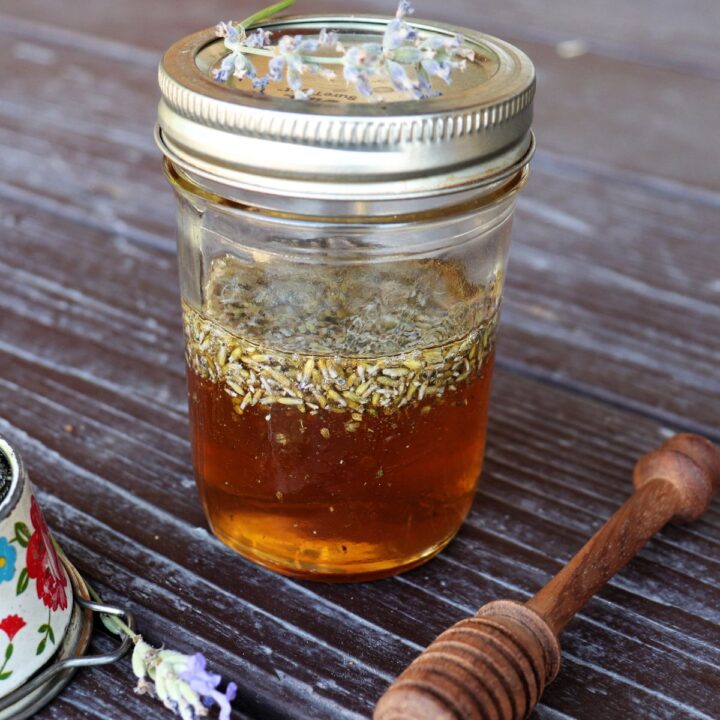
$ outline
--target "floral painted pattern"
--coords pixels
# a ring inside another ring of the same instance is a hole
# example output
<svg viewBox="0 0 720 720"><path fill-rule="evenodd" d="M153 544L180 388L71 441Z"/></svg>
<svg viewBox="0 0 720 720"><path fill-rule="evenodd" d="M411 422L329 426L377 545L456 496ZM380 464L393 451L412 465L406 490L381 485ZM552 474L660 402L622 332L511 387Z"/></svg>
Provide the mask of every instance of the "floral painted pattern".
<svg viewBox="0 0 720 720"><path fill-rule="evenodd" d="M6 538L0 536L0 583L10 581L14 578L17 553L16 548L12 546Z"/></svg>
<svg viewBox="0 0 720 720"><path fill-rule="evenodd" d="M20 616L12 614L7 616L0 621L0 630L8 637L8 643L2 656L2 663L0 663L0 681L7 679L12 675L12 670L6 669L13 655L14 648L13 641L18 632L26 626L26 622Z"/></svg>
<svg viewBox="0 0 720 720"><path fill-rule="evenodd" d="M36 581L36 589L37 595L49 609L54 612L59 608L64 611L67 607L67 596L66 592L67 580L61 564L53 545L50 534L39 507L33 496L31 503L31 520L33 527L33 532L27 546L27 569L28 577Z"/></svg>
<svg viewBox="0 0 720 720"><path fill-rule="evenodd" d="M12 642L15 636L26 624L24 620L19 615L9 615L0 622L0 630L7 635L9 642Z"/></svg>
<svg viewBox="0 0 720 720"><path fill-rule="evenodd" d="M35 580L37 596L47 609L47 620L36 629L40 636L35 655L43 654L48 643L55 644L56 640L51 623L52 613L58 610L65 610L68 606L66 589L67 579L55 549L48 529L36 500L32 496L31 501L30 516L32 532L24 522L15 523L15 535L10 542L15 543L26 549L26 565L18 577L16 585L16 594L20 595L26 591L31 580ZM16 549L10 546L14 553Z"/></svg>

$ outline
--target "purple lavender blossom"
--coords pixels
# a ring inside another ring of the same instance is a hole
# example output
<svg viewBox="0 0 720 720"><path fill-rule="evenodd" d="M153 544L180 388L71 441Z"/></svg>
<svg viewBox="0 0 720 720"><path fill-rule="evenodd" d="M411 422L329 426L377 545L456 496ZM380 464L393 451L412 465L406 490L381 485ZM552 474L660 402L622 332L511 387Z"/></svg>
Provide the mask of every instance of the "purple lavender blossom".
<svg viewBox="0 0 720 720"><path fill-rule="evenodd" d="M409 0L400 0L396 14L397 19L401 19L406 16L414 13L415 11L413 6Z"/></svg>
<svg viewBox="0 0 720 720"><path fill-rule="evenodd" d="M399 91L404 92L410 92L414 94L416 88L416 84L409 76L404 66L392 60L386 60L385 67L387 71L394 88Z"/></svg>
<svg viewBox="0 0 720 720"><path fill-rule="evenodd" d="M201 653L189 656L174 651L154 648L146 643L140 636L135 636L135 647L132 658L133 671L138 680L136 692L154 695L169 709L184 720L195 720L208 714L208 708L218 705L220 720L230 720L231 707L230 703L237 695L237 684L230 682L223 693L218 688L222 679L219 674L211 673L206 670L206 660Z"/></svg>
<svg viewBox="0 0 720 720"><path fill-rule="evenodd" d="M305 100L312 95L313 89L303 87L303 75L317 74L327 78L335 78L335 73L327 67L328 63L342 65L344 80L355 86L362 97L375 98L371 80L378 78L388 81L399 92L405 93L416 99L428 98L441 94L432 87L432 78L436 77L450 85L454 71L463 71L474 56L472 50L464 46L464 39L459 35L452 37L421 33L405 19L415 11L409 0L400 0L395 17L386 26L381 43L367 43L346 48L340 42L337 33L322 29L316 38L284 35L273 47L270 33L259 29L247 36L244 25L222 22L217 27L217 34L225 38L225 45L231 52L212 75L220 82L226 82L231 75L239 79L250 78L255 91L263 92L270 82L281 82L284 76L296 99ZM254 54L271 55L266 76L258 77L255 67L246 56ZM313 55L323 48L332 48L339 56Z"/></svg>
<svg viewBox="0 0 720 720"><path fill-rule="evenodd" d="M318 42L321 47L327 47L331 48L336 49L339 43L339 38L337 33L323 28L320 32L318 36Z"/></svg>
<svg viewBox="0 0 720 720"><path fill-rule="evenodd" d="M235 56L231 54L226 56L223 60L220 67L220 68L212 70L212 75L214 79L220 82L226 82L229 78L235 67Z"/></svg>
<svg viewBox="0 0 720 720"><path fill-rule="evenodd" d="M228 684L224 693L217 690L222 678L218 674L206 672L206 659L200 652L188 658L188 664L185 670L178 673L179 679L189 684L190 688L199 695L205 707L211 707L214 702L220 707L219 716L220 720L229 720L231 711L230 702L235 699L237 692L237 686L233 681Z"/></svg>
<svg viewBox="0 0 720 720"><path fill-rule="evenodd" d="M318 51L322 39L308 38L301 36L282 36L277 45L277 55L269 62L267 76L261 81L280 81L284 71L288 86L293 90L295 99L306 100L314 91L302 89L302 74L307 73L323 74L328 77L334 77L334 73L321 67L316 63L312 63L312 58L308 58L307 54Z"/></svg>
<svg viewBox="0 0 720 720"><path fill-rule="evenodd" d="M253 80L256 76L256 68L243 52L241 48L256 48L263 47L265 43L269 41L271 35L259 29L247 37L244 28L229 21L218 23L215 29L217 36L224 38L224 46L231 51L222 61L220 68L212 71L213 78L221 82L227 82L231 75L241 80L247 77Z"/></svg>
<svg viewBox="0 0 720 720"><path fill-rule="evenodd" d="M463 46L464 40L463 35L456 35L452 38L432 37L428 38L421 43L419 48L423 55L421 66L429 75L439 77L449 85L452 81L452 73L456 70L463 71L468 60L472 61L474 54L471 50Z"/></svg>
<svg viewBox="0 0 720 720"><path fill-rule="evenodd" d="M223 21L216 25L215 31L217 36L226 38L231 43L236 43L240 41L240 33L237 25L230 21L225 22Z"/></svg>
<svg viewBox="0 0 720 720"><path fill-rule="evenodd" d="M397 49L408 43L413 43L418 37L417 31L408 23L403 20L408 15L414 13L414 7L406 0L401 0L397 10L395 19L388 24L383 37L383 49L386 53Z"/></svg>
<svg viewBox="0 0 720 720"><path fill-rule="evenodd" d="M262 77L257 77L252 79L252 88L260 93L264 93L270 81L270 77L264 76Z"/></svg>
<svg viewBox="0 0 720 720"><path fill-rule="evenodd" d="M255 48L261 48L267 46L270 42L272 34L270 31L264 31L261 27L247 36L244 43L246 47Z"/></svg>
<svg viewBox="0 0 720 720"><path fill-rule="evenodd" d="M347 49L343 58L343 77L350 83L355 84L361 95L369 97L374 94L370 84L371 78L383 74L383 50L381 45L374 43L368 43L357 46L353 46Z"/></svg>

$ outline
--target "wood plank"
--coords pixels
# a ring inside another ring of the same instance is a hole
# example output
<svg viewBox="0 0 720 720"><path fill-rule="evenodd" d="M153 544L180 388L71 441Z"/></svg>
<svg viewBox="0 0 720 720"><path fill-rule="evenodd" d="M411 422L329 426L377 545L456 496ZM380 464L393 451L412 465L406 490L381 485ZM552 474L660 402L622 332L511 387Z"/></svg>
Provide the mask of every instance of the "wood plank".
<svg viewBox="0 0 720 720"><path fill-rule="evenodd" d="M720 358L720 338L705 328L717 324L720 277L714 257L720 211L720 195L629 173L621 173L590 161L560 156L545 150L535 159L532 178L520 201L503 323L500 362L534 376L615 403L629 404L673 427L686 427L718 436L716 405L720 389L713 370ZM116 244L125 242L124 237L173 251L174 206L151 137L155 91L148 63L122 64L115 58L96 57L89 66L87 53L72 48L56 47L57 65L43 71L32 65L7 83L6 101L0 108L0 149L4 161L0 173L0 195L103 230ZM5 216L5 223L32 222L20 208L16 218ZM69 103L81 77L83 103ZM171 277L175 272L169 259L160 272ZM24 251L18 251L12 262L20 269ZM49 232L36 224L35 235ZM95 85L104 89L101 93L89 92ZM13 61L5 54L5 68Z"/></svg>
<svg viewBox="0 0 720 720"><path fill-rule="evenodd" d="M500 345L503 361L524 372L568 385L611 402L628 404L673 426L692 427L717 437L719 427L715 401L719 390L714 371L720 358L720 344L716 335L707 330L717 324L720 311L716 242L719 211L680 196L660 195L627 181L605 182L590 169L558 174L538 157L537 169L519 203L509 270Z"/></svg>
<svg viewBox="0 0 720 720"><path fill-rule="evenodd" d="M591 52L634 62L717 78L719 73L720 49L717 36L712 29L720 24L720 8L710 0L690 0L680 5L670 0L637 0L632 3L614 3L610 6L599 3L566 0L550 3L539 3L532 0L511 0L484 3L468 15L467 10L473 6L465 0L455 0L451 3L424 8L425 15L441 11L450 21L460 21L498 35L552 45L560 45L558 52L562 54Z"/></svg>
<svg viewBox="0 0 720 720"><path fill-rule="evenodd" d="M536 127L543 149L612 164L619 167L662 176L696 186L720 189L720 182L712 153L707 152L706 139L713 136L718 107L712 99L720 96L720 71L713 76L688 75L684 66L678 70L632 62L626 57L614 58L590 52L570 59L559 56L554 47L510 34L506 38L517 43L530 54L537 66L539 87L536 105ZM0 31L23 39L3 49L14 71L3 73L10 88L19 82L24 90L28 83L21 77L27 72L49 76L76 66L79 70L64 77L65 82L88 72L101 74L103 63L90 70L90 61L68 60L54 48L76 46L95 55L122 61L122 76L136 74L136 65L146 66L153 53L134 51L132 43L158 52L183 35L241 11L235 4L226 3L211 11L204 5L186 4L180 13L173 3L154 2L152 12L139 0L112 12L98 15L107 29L99 34L114 39L106 47L96 38L89 38L74 31L65 34L46 24L5 18ZM93 93L85 95L77 109L85 111L85 126L95 98L100 102L114 91L118 74L104 73L102 81L93 84ZM119 44L116 39L124 37L117 29L135 17L143 17L143 23L131 22L142 34L128 36L129 45ZM128 107L135 120L153 115L155 102L145 102L141 111ZM43 37L43 52L34 55L28 43L38 35ZM445 18L467 22L467 14L460 5ZM126 21L107 22L116 13L122 13ZM146 73L143 77L154 86L154 74ZM115 110L122 101L122 95L117 95Z"/></svg>
<svg viewBox="0 0 720 720"><path fill-rule="evenodd" d="M2 22L5 86L0 111L0 196L4 200L0 254L0 430L19 443L39 487L49 520L78 564L110 598L131 604L150 640L205 652L222 674L240 680L237 718L350 717L367 714L387 682L440 630L495 596L525 597L546 580L627 494L632 459L664 438L667 425L695 427L717 436L717 359L718 270L714 261L718 210L717 177L705 148L717 67L709 47L696 52L682 39L692 15L664 10L651 32L679 41L665 56L649 44L634 59L627 38L642 30L628 8L592 28L591 55L562 61L548 45L561 38L526 15L523 33L547 86L547 104L538 106L538 127L545 146L520 207L494 395L487 468L474 510L457 540L433 563L395 580L354 587L306 585L269 575L232 555L204 532L189 465L177 295L172 244L173 208L150 136L155 93L153 72L162 33L170 40L208 21L160 4L141 8L147 23L137 24L131 3L79 18L71 3L56 22L74 27L102 16L109 42L32 23ZM710 718L720 716L716 687L720 680L719 579L720 509L716 502L707 517L691 528L670 527L570 626L564 670L535 716L542 718L607 717ZM41 717L116 717L118 697L128 718L153 717L158 706L131 694L128 663L120 668L86 672ZM673 114L677 103L702 103L686 137L675 118L638 143L642 101L658 119ZM624 117L606 117L595 111L599 91L630 108ZM560 9L572 27L588 8ZM629 34L616 41L602 34L620 22ZM601 141L623 133L627 140L611 149ZM672 68L696 76L690 81L657 68ZM556 386L606 401L599 403L552 388ZM502 11L523 11L523 0L512 0ZM551 105L571 90L574 98L562 108ZM130 39L129 18L143 35ZM42 6L28 0L27 17ZM53 19L52 8L44 8L43 23ZM203 613L196 598L210 598ZM508 22L500 11L490 22ZM607 405L632 406L638 414Z"/></svg>
<svg viewBox="0 0 720 720"><path fill-rule="evenodd" d="M526 597L549 577L627 494L633 458L663 439L659 424L500 370L496 378L486 473L472 513L456 541L437 560L400 578L355 587L303 584L272 575L241 560L207 534L190 475L183 402L184 389L174 277L162 271L168 253L129 240L110 244L97 230L36 210L28 220L21 205L5 204L17 222L5 231L0 261L25 273L2 273L3 323L0 329L0 431L18 444L37 486L50 523L77 564L111 600L129 603L149 641L204 651L217 669L242 685L238 708L252 718L365 717L389 680L440 630L493 597ZM629 717L641 707L659 717L711 718L720 711L713 689L720 681L718 555L720 524L716 504L710 516L691 528L669 528L573 623L565 639L566 657L563 674L549 692L539 717L600 717ZM131 683L126 666L120 674L83 672L64 709L92 707L101 718ZM133 697L128 717L145 717L154 712L151 700ZM85 699L104 682L114 689L92 701ZM151 336L137 317L152 320ZM28 289L31 266L39 280ZM54 708L38 715L53 718Z"/></svg>
<svg viewBox="0 0 720 720"><path fill-rule="evenodd" d="M720 47L715 29L720 25L720 8L710 0L689 0L680 6L671 0L637 0L632 3L614 3L611 8L597 3L580 3L564 0L548 4L525 0L494 1L476 5L470 0L449 0L439 5L418 0L415 4L419 18L430 17L481 29L494 34L551 45L573 40L581 42L574 47L574 52L590 51L662 67L674 67L689 73L719 75ZM10 16L48 24L145 47L161 47L199 27L210 25L220 18L240 19L262 6L250 2L230 3L226 0L209 0L201 5L183 7L181 11L167 12L168 5L153 3L152 7L142 6L142 16L138 11L139 5L132 2L121 6L108 0L96 0L93 14L78 0L70 0L61 7L39 0L6 0L2 11ZM300 0L295 7L297 13L322 13L337 12L340 5L336 0ZM395 4L390 0L362 0L353 4L353 11L392 14ZM135 22L141 15L146 22Z"/></svg>

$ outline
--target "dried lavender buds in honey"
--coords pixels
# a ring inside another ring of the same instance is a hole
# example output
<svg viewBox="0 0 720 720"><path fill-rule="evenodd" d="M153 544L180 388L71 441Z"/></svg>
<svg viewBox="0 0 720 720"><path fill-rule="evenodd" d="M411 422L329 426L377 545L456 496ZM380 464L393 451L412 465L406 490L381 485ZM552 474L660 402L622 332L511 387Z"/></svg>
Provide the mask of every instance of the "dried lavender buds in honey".
<svg viewBox="0 0 720 720"><path fill-rule="evenodd" d="M240 415L249 407L280 405L295 407L301 412L329 411L347 413L346 431L351 432L358 428L365 413L389 413L427 398L439 398L479 375L493 347L500 294L500 277L485 287L474 287L450 264L422 260L402 268L380 264L359 271L354 268L269 268L247 265L233 257L216 258L208 275L203 312L184 304L187 363L201 377L223 385Z"/></svg>

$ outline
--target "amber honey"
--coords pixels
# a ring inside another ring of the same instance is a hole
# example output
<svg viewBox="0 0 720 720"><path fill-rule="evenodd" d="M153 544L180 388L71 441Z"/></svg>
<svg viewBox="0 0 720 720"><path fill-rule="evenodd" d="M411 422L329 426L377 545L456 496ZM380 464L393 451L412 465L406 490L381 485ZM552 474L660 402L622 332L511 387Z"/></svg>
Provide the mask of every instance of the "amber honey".
<svg viewBox="0 0 720 720"><path fill-rule="evenodd" d="M442 549L454 535L470 507L482 463L492 363L490 359L481 374L460 389L446 393L440 401L426 400L388 415L368 416L354 432L347 432L343 413L302 414L294 407L274 405L271 410L256 405L238 416L228 395L221 388L189 369L189 389L195 470L202 498L213 532L243 555L278 571L294 576L348 581L379 577L413 567Z"/></svg>
<svg viewBox="0 0 720 720"><path fill-rule="evenodd" d="M196 477L208 519L216 535L246 557L284 573L307 578L348 581L380 577L412 567L438 552L453 537L470 507L482 463L500 281L479 287L469 284L453 265L420 261L403 269L379 264L361 275L345 268L258 268L228 256L215 259L209 272L203 309L184 304L190 409Z"/></svg>

